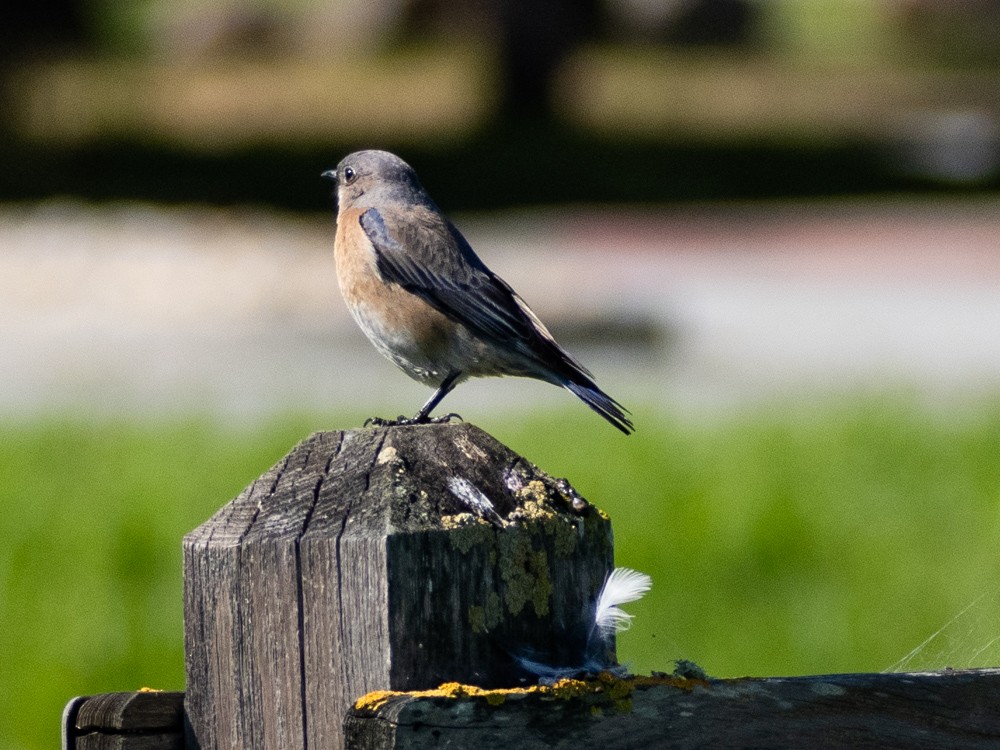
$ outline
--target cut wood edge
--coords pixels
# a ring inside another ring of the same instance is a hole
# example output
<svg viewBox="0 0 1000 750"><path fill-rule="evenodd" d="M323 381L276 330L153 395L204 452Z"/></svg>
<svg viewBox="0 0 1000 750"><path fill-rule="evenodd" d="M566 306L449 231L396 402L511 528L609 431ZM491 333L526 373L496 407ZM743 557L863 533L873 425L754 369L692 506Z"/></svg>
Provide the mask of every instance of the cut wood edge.
<svg viewBox="0 0 1000 750"><path fill-rule="evenodd" d="M108 693L74 697L65 706L62 717L62 750L75 750L78 739L95 735L105 735L114 744L112 738L129 737L153 737L160 736L183 748L184 724L183 691L161 691L144 689L137 691Z"/></svg>

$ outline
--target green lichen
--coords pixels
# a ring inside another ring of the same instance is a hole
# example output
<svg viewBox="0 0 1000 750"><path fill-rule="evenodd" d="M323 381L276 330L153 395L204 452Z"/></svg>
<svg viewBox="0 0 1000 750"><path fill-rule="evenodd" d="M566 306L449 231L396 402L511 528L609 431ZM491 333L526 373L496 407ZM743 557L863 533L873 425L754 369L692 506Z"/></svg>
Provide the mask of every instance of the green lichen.
<svg viewBox="0 0 1000 750"><path fill-rule="evenodd" d="M485 606L485 622L487 628L494 628L500 624L503 615L501 603L499 595L495 591L490 591L487 595Z"/></svg>
<svg viewBox="0 0 1000 750"><path fill-rule="evenodd" d="M549 601L552 594L553 588L549 574L548 555L543 549L535 552L529 560L529 565L535 577L535 581L532 590L532 602L536 615L543 616L549 614Z"/></svg>
<svg viewBox="0 0 1000 750"><path fill-rule="evenodd" d="M541 617L549 614L549 600L552 590L547 553L543 550L535 550L533 546L533 535L522 529L508 533L500 533L497 538L498 544L500 573L504 586L504 603L508 612L513 615L518 615L530 600L537 615Z"/></svg>
<svg viewBox="0 0 1000 750"><path fill-rule="evenodd" d="M491 590L488 594L484 605L470 605L468 612L468 623L473 633L480 634L498 626L501 620L502 612L499 596Z"/></svg>
<svg viewBox="0 0 1000 750"><path fill-rule="evenodd" d="M441 522L442 526L449 532L448 537L450 545L463 554L468 554L472 548L492 544L493 533L492 528L488 523L469 513L462 513L442 517Z"/></svg>
<svg viewBox="0 0 1000 750"><path fill-rule="evenodd" d="M576 549L578 538L583 530L575 520L567 518L558 518L544 525L545 533L553 537L555 554L560 557L567 557L573 554Z"/></svg>
<svg viewBox="0 0 1000 750"><path fill-rule="evenodd" d="M494 707L502 705L506 701L507 695L498 690L487 692L484 697L489 705Z"/></svg>
<svg viewBox="0 0 1000 750"><path fill-rule="evenodd" d="M528 506L530 503L539 506L544 505L548 499L548 492L544 483L540 479L535 479L530 481L524 486L517 490L516 495L523 506Z"/></svg>
<svg viewBox="0 0 1000 750"><path fill-rule="evenodd" d="M470 629L475 634L481 634L486 630L485 619L485 608L477 605L470 605L467 616Z"/></svg>
<svg viewBox="0 0 1000 750"><path fill-rule="evenodd" d="M529 482L515 493L520 505L511 515L511 521L535 524L541 527L545 534L553 538L555 554L560 557L573 555L583 531L581 519L559 511L547 486L540 480L536 479Z"/></svg>
<svg viewBox="0 0 1000 750"><path fill-rule="evenodd" d="M630 697L614 701L614 706L616 711L623 714L632 712L633 708L632 700Z"/></svg>

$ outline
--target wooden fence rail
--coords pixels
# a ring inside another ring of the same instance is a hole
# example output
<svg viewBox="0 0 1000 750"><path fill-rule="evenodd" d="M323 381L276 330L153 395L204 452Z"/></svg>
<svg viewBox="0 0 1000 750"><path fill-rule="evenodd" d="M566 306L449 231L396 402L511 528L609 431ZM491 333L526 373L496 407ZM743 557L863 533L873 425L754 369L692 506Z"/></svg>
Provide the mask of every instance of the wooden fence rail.
<svg viewBox="0 0 1000 750"><path fill-rule="evenodd" d="M409 692L376 692L359 699L345 717L345 746L362 750L420 750L450 747L589 750L645 750L649 748L771 748L775 750L810 748L892 748L957 750L1000 747L1000 669L915 673L830 675L787 678L698 679L654 677L570 682L548 687L485 690L453 683L434 690ZM79 711L67 717L65 750L184 750L181 693L117 693L74 700Z"/></svg>
<svg viewBox="0 0 1000 750"><path fill-rule="evenodd" d="M185 693L117 693L72 700L64 713L63 744L67 750L178 750L478 747L644 748L649 747L1000 747L1000 671L982 670L933 673L724 680L672 676L563 682L544 688L523 668L524 656L556 665L582 664L596 596L614 562L610 521L562 480L552 478L477 428L463 423L315 433L184 540ZM613 641L600 657L614 663Z"/></svg>

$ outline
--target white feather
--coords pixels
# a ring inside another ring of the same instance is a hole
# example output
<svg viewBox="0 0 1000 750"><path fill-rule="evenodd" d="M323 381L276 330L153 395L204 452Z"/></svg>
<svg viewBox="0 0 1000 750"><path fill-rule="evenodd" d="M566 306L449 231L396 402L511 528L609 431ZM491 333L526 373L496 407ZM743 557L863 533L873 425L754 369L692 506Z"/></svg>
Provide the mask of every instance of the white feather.
<svg viewBox="0 0 1000 750"><path fill-rule="evenodd" d="M606 637L629 628L633 616L620 609L619 605L638 600L651 589L652 581L650 576L632 569L619 567L614 569L609 575L600 593L595 613L595 623L602 636Z"/></svg>

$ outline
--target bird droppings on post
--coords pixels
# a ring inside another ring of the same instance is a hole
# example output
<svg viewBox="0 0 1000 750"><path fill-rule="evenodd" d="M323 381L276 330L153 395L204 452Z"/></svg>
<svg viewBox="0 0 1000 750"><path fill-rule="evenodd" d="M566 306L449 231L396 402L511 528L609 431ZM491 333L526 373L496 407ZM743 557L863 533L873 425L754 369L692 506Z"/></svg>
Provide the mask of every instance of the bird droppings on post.
<svg viewBox="0 0 1000 750"><path fill-rule="evenodd" d="M499 527L503 527L506 523L497 512L491 501L470 481L463 477L451 477L448 481L448 488L451 493L471 510L473 514Z"/></svg>
<svg viewBox="0 0 1000 750"><path fill-rule="evenodd" d="M398 451L392 446L385 446L379 453L376 460L379 465L394 462L399 462Z"/></svg>

